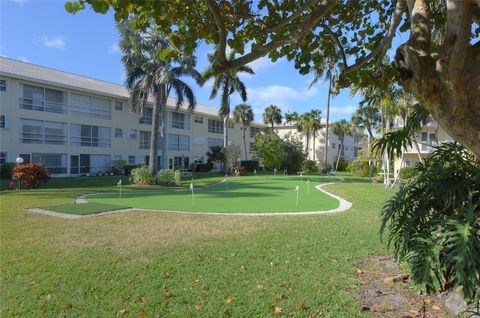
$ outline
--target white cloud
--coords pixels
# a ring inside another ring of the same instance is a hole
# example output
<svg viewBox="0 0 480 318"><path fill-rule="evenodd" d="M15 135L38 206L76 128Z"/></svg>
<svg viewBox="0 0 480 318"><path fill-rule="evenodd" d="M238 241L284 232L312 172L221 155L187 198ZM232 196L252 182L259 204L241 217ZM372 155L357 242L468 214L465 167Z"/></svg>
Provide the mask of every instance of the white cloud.
<svg viewBox="0 0 480 318"><path fill-rule="evenodd" d="M14 0L12 1L21 7L23 7L26 2L26 0Z"/></svg>
<svg viewBox="0 0 480 318"><path fill-rule="evenodd" d="M25 57L23 56L19 56L17 59L23 62L27 62L28 64L29 60Z"/></svg>
<svg viewBox="0 0 480 318"><path fill-rule="evenodd" d="M356 106L350 105L346 105L348 106L335 106L330 108L330 113L333 115L337 115L341 117L349 117L355 112L358 107Z"/></svg>
<svg viewBox="0 0 480 318"><path fill-rule="evenodd" d="M262 72L263 71L269 68L275 64L275 63L269 60L270 59L266 57L262 57L262 58L256 60L248 64L254 71L256 73Z"/></svg>
<svg viewBox="0 0 480 318"><path fill-rule="evenodd" d="M43 36L38 39L40 43L41 44L45 46L45 47L59 49L64 49L65 47L65 40L63 36Z"/></svg>
<svg viewBox="0 0 480 318"><path fill-rule="evenodd" d="M119 47L119 46L118 42L113 42L110 48L109 49L109 53L116 54L116 53L120 53L121 51Z"/></svg>

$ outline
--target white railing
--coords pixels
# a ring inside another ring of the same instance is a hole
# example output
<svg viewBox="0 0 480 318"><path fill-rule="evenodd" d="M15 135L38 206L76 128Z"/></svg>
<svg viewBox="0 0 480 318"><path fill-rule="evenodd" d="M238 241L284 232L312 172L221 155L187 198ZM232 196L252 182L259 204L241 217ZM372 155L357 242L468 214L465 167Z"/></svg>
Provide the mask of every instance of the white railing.
<svg viewBox="0 0 480 318"><path fill-rule="evenodd" d="M23 132L23 133L18 134L20 135L20 139L19 139L21 143L30 144L44 144L61 145L65 145L67 142L67 136L65 135L54 134L32 133Z"/></svg>
<svg viewBox="0 0 480 318"><path fill-rule="evenodd" d="M102 148L110 148L111 146L111 139L109 138L88 137L84 136L71 136L70 138L70 142L71 146L95 147Z"/></svg>
<svg viewBox="0 0 480 318"><path fill-rule="evenodd" d="M19 98L19 104L20 108L29 110L42 111L54 113L58 113L63 114L67 113L67 104L50 101L37 100L24 98Z"/></svg>

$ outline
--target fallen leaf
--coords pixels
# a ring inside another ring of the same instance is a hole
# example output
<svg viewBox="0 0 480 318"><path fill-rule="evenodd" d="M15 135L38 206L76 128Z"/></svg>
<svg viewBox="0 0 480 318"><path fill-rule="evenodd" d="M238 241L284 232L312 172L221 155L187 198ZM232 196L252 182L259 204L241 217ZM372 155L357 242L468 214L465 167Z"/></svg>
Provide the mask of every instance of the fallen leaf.
<svg viewBox="0 0 480 318"><path fill-rule="evenodd" d="M138 313L138 315L140 318L144 318L148 316L147 315L146 311L142 309L142 311L141 309Z"/></svg>
<svg viewBox="0 0 480 318"><path fill-rule="evenodd" d="M434 304L433 306L432 304L432 309L436 311L440 311L441 309L440 305L436 304Z"/></svg>
<svg viewBox="0 0 480 318"><path fill-rule="evenodd" d="M364 272L365 271L360 268L357 268L356 272L359 274L363 274Z"/></svg>
<svg viewBox="0 0 480 318"><path fill-rule="evenodd" d="M141 303L145 304L147 302L145 298L142 296L138 298L138 302Z"/></svg>
<svg viewBox="0 0 480 318"><path fill-rule="evenodd" d="M121 316L126 314L128 312L126 308L118 310L118 315L122 315Z"/></svg>
<svg viewBox="0 0 480 318"><path fill-rule="evenodd" d="M46 296L46 300L49 301L52 299L52 295L51 294L47 294Z"/></svg>
<svg viewBox="0 0 480 318"><path fill-rule="evenodd" d="M225 301L227 304L231 304L233 302L233 298L230 296L228 296Z"/></svg>
<svg viewBox="0 0 480 318"><path fill-rule="evenodd" d="M256 286L258 289L262 289L263 287L263 285L262 284L259 284Z"/></svg>
<svg viewBox="0 0 480 318"><path fill-rule="evenodd" d="M166 299L168 299L172 297L173 295L173 294L170 290L166 290L164 293L165 300Z"/></svg>
<svg viewBox="0 0 480 318"><path fill-rule="evenodd" d="M431 298L427 298L424 300L426 304L431 304L433 302Z"/></svg>
<svg viewBox="0 0 480 318"><path fill-rule="evenodd" d="M305 311L305 304L303 303L301 303L298 308L299 311L301 312Z"/></svg>
<svg viewBox="0 0 480 318"><path fill-rule="evenodd" d="M168 278L170 275L170 273L168 272L163 272L162 275L164 278Z"/></svg>
<svg viewBox="0 0 480 318"><path fill-rule="evenodd" d="M283 309L281 307L277 306L275 306L274 313L275 315L280 314L282 313Z"/></svg>
<svg viewBox="0 0 480 318"><path fill-rule="evenodd" d="M334 263L338 263L338 260L334 259L330 260Z"/></svg>
<svg viewBox="0 0 480 318"><path fill-rule="evenodd" d="M70 303L68 303L64 305L64 308L66 309L70 309L74 306Z"/></svg>
<svg viewBox="0 0 480 318"><path fill-rule="evenodd" d="M200 304L195 304L195 306L194 306L196 310L200 310L202 305Z"/></svg>
<svg viewBox="0 0 480 318"><path fill-rule="evenodd" d="M29 286L32 286L36 284L36 281L31 281L29 284Z"/></svg>

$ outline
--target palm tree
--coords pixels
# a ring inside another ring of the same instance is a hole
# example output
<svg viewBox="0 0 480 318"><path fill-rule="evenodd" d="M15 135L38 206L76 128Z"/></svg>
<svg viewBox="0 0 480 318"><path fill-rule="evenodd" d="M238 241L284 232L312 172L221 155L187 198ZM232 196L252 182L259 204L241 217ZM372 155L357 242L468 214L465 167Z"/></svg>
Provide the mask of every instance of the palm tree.
<svg viewBox="0 0 480 318"><path fill-rule="evenodd" d="M274 132L274 125L277 124L281 124L282 120L282 116L280 108L274 105L269 105L271 106L266 107L263 116L263 120L265 124L267 124L271 125L271 128L273 134Z"/></svg>
<svg viewBox="0 0 480 318"><path fill-rule="evenodd" d="M244 150L245 154L245 160L248 160L248 156L246 144L246 130L247 128L253 120L254 118L253 111L251 106L246 104L240 104L235 107L233 114L236 123L240 123L242 124L243 136Z"/></svg>
<svg viewBox="0 0 480 318"><path fill-rule="evenodd" d="M293 124L297 125L299 121L300 117L299 113L297 112L291 112L293 113L287 112L284 117L285 121L284 120L284 125L288 123L289 124Z"/></svg>
<svg viewBox="0 0 480 318"><path fill-rule="evenodd" d="M345 119L341 119L333 124L333 133L339 136L340 138L341 143L338 150L336 166L335 167L335 172L336 170L337 172L341 154L341 150L343 149L344 140L345 136L353 136L355 130L352 124L346 120Z"/></svg>
<svg viewBox="0 0 480 318"><path fill-rule="evenodd" d="M321 111L319 110L312 110L306 114L306 122L308 126L308 130L311 132L313 139L312 147L313 149L313 161L315 161L316 160L315 155L315 140L317 132L321 129Z"/></svg>
<svg viewBox="0 0 480 318"><path fill-rule="evenodd" d="M196 105L196 100L192 89L179 78L185 76L191 76L198 83L202 85L204 81L200 73L195 70L196 61L194 57L181 57L164 61L159 58L157 53L169 47L168 40L153 28L149 28L145 33L132 28L130 20L117 24L120 35L120 41L119 46L122 52L122 61L124 65L126 76L125 83L130 95L130 103L132 111L139 109L141 115L150 96L153 96L153 112L149 159L149 169L152 174L156 174L159 142L159 134L162 140L162 168L166 168L166 135L165 131L166 113L166 103L171 90L173 89L177 97L177 109L181 106L186 98L189 110L193 110Z"/></svg>
<svg viewBox="0 0 480 318"><path fill-rule="evenodd" d="M252 75L255 74L251 67L245 65L237 68L230 69L221 73L216 73L213 68L215 58L213 54L208 54L208 59L210 63L209 67L203 74L204 80L214 79L210 99L215 98L221 89L221 103L219 111L219 116L223 119L224 129L224 147L227 147L228 143L228 122L230 114L230 97L235 91L239 93L241 98L245 102L247 99L247 93L245 85L239 78L239 73L244 73ZM231 51L227 59L232 61L235 57L235 52Z"/></svg>

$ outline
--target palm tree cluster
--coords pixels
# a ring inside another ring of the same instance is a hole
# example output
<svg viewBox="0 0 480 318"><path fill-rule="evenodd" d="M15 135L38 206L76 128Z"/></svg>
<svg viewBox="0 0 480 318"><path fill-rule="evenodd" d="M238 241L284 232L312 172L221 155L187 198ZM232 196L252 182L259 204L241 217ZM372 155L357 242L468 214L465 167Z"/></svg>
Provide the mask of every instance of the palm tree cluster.
<svg viewBox="0 0 480 318"><path fill-rule="evenodd" d="M306 140L305 151L308 155L310 147L310 140L312 137L312 145L313 151L312 160L316 160L315 142L318 131L321 129L321 110L312 110L301 115L296 112L289 113L285 114L285 122L291 124L295 126L298 132L304 132L306 136Z"/></svg>
<svg viewBox="0 0 480 318"><path fill-rule="evenodd" d="M149 160L149 169L152 174L156 173L158 164L157 160L160 136L162 143L162 167L166 168L166 136L165 132L166 126L166 103L172 89L177 97L177 109L187 100L189 110L193 110L197 104L192 88L180 79L184 76L192 77L199 85L203 85L204 80L200 73L195 69L196 61L194 57L179 56L178 58L163 60L158 56L158 52L169 48L169 41L152 27L144 32L139 31L131 26L131 22L127 20L117 25L120 35L119 47L122 52L122 60L125 70L125 83L130 95L130 104L132 111L138 111L142 115L150 96L154 98Z"/></svg>
<svg viewBox="0 0 480 318"><path fill-rule="evenodd" d="M245 160L248 160L248 154L246 144L246 131L250 124L254 119L254 116L253 111L251 106L247 104L240 104L235 107L233 114L234 120L237 123L241 123L242 127L243 135L243 142L244 148Z"/></svg>
<svg viewBox="0 0 480 318"><path fill-rule="evenodd" d="M281 111L281 110L278 106L274 105L269 105L269 106L265 108L265 111L263 115L263 120L265 124L269 125L272 133L275 133L274 129L274 125L277 124L281 124L283 117Z"/></svg>

